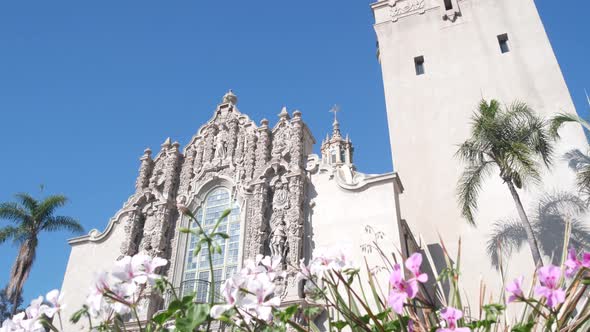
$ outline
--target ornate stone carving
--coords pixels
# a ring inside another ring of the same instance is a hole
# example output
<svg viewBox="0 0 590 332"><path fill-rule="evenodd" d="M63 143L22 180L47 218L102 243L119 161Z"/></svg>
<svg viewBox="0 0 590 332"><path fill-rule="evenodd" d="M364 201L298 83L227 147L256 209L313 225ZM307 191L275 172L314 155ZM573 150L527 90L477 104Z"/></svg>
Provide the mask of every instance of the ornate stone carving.
<svg viewBox="0 0 590 332"><path fill-rule="evenodd" d="M140 206L134 205L135 209L129 212L129 216L125 223L124 228L125 234L125 238L121 245L121 256L131 256L137 253L138 249L138 245L142 235L144 223L144 218L142 214Z"/></svg>
<svg viewBox="0 0 590 332"><path fill-rule="evenodd" d="M256 185L253 193L249 200L246 229L245 249L244 256L248 258L256 257L257 254L264 254L264 245L267 239L267 229L265 221L265 214L267 206L268 194L268 186L264 183L260 183Z"/></svg>
<svg viewBox="0 0 590 332"><path fill-rule="evenodd" d="M153 169L153 161L151 158L151 153L152 153L151 149L147 148L144 152L144 154L141 158L141 164L138 177L136 183L136 191L140 191L145 188L148 187L149 183L150 176Z"/></svg>
<svg viewBox="0 0 590 332"><path fill-rule="evenodd" d="M301 119L301 112L295 111L292 119L284 107L279 116L279 123L270 131L267 120L263 120L259 127L245 115L241 114L236 107L237 97L231 92L224 96L223 102L218 106L211 120L201 128L185 149L185 155L179 153L179 143L171 143L168 138L157 156L153 161L148 151L142 156L136 195L148 195L149 199L138 199L134 196L125 229L126 237L121 247L122 254L145 253L152 256L160 256L170 259L169 279L179 281L172 273L181 273L185 259L173 250L184 250L183 239L178 231L183 220L174 207L177 202L197 208L200 196L221 181L230 187L239 196L245 221L242 255L244 259L253 258L258 254L271 254L283 257L283 267L287 272L287 277L279 282L283 294L297 294L291 290L296 288L295 274L288 267L297 265L302 255L303 226L306 176L303 170L309 153L304 142L314 142ZM161 301L155 297L149 304L150 308Z"/></svg>

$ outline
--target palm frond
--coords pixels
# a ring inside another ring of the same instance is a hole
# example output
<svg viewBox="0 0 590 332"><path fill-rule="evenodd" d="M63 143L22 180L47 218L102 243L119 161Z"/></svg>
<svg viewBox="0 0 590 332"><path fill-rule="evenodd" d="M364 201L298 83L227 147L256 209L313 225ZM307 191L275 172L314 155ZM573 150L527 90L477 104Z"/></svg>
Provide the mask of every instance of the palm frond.
<svg viewBox="0 0 590 332"><path fill-rule="evenodd" d="M71 217L65 216L54 216L46 219L41 228L42 230L47 231L60 231L65 230L77 234L81 234L85 231L77 220Z"/></svg>
<svg viewBox="0 0 590 332"><path fill-rule="evenodd" d="M21 207L16 203L8 202L0 203L0 219L5 219L10 220L16 223L24 223L30 219L29 214Z"/></svg>
<svg viewBox="0 0 590 332"><path fill-rule="evenodd" d="M475 165L467 166L462 175L459 181L457 193L462 215L467 219L469 223L475 225L474 214L477 211L478 205L477 199L482 186L482 183L485 177L489 175L491 171L492 162L485 162L479 165Z"/></svg>
<svg viewBox="0 0 590 332"><path fill-rule="evenodd" d="M482 164L485 160L485 155L487 152L487 146L477 141L473 140L468 140L459 146L459 147L455 155L458 158L463 161L472 165Z"/></svg>
<svg viewBox="0 0 590 332"><path fill-rule="evenodd" d="M558 132L562 125L569 122L576 122L583 126L586 130L590 130L590 123L575 114L564 113L560 113L552 118L550 122L550 132L553 137L560 137Z"/></svg>
<svg viewBox="0 0 590 332"><path fill-rule="evenodd" d="M22 237L22 229L21 229L17 227L9 226L4 226L6 227L0 228L0 244L4 243L5 242L10 239L14 239L12 240L17 241Z"/></svg>
<svg viewBox="0 0 590 332"><path fill-rule="evenodd" d="M534 152L543 160L544 164L548 167L551 165L553 156L554 149L554 145L549 133L547 129L547 124L544 120L533 114L529 120L528 125L528 130L529 134L526 141L531 147Z"/></svg>
<svg viewBox="0 0 590 332"><path fill-rule="evenodd" d="M518 183L517 187L520 188L529 181L537 183L541 180L538 164L533 158L533 156L530 150L526 145L519 142L513 142L508 149L505 150L505 157L507 169L502 170L508 174L509 174L511 179L516 179Z"/></svg>
<svg viewBox="0 0 590 332"><path fill-rule="evenodd" d="M15 194L15 196L24 207L32 213L36 210L39 202L34 198L30 195L26 193L19 193Z"/></svg>
<svg viewBox="0 0 590 332"><path fill-rule="evenodd" d="M37 220L43 220L46 218L51 216L57 208L63 207L68 201L67 197L63 195L52 195L47 197L42 201L41 201L36 210L36 216L35 216Z"/></svg>

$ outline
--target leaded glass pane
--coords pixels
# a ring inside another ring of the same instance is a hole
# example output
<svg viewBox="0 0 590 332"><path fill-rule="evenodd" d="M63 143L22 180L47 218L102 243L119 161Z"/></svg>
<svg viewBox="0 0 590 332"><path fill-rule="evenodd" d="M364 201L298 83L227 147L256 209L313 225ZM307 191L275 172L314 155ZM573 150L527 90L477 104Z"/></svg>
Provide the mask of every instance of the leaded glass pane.
<svg viewBox="0 0 590 332"><path fill-rule="evenodd" d="M215 281L214 289L217 297L223 281L235 273L238 268L238 263L240 240L240 208L236 204L232 204L229 190L220 186L210 191L205 199L204 204L195 211L195 218L205 230L210 232L224 211L230 208L232 209L230 215L220 222L217 231L227 233L231 238L218 243L221 247L221 253L215 253L212 257ZM191 234L188 238L185 266L181 291L185 294L197 292L197 301L204 302L208 300L210 283L208 252L207 247L203 246L198 256L194 258L195 247L199 238ZM193 229L198 229L198 225L194 222L189 225Z"/></svg>

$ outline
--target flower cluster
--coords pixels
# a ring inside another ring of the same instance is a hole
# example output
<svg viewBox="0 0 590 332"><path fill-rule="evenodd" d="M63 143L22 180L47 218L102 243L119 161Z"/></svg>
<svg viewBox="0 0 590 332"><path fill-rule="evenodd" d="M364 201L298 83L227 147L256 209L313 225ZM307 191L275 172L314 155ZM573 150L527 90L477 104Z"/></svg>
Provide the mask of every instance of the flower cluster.
<svg viewBox="0 0 590 332"><path fill-rule="evenodd" d="M54 316L59 315L64 306L62 302L64 296L56 289L47 293L45 299L41 296L31 302L30 306L26 308L24 312L17 314L10 319L5 320L0 328L0 332L44 332L45 329L41 323L41 319L45 317L51 320Z"/></svg>
<svg viewBox="0 0 590 332"><path fill-rule="evenodd" d="M411 272L412 277L406 280L404 276L404 273L400 264L396 264L393 268L390 278L390 283L392 287L389 294L388 301L389 306L397 313L400 314L403 312L403 307L406 300L415 298L418 293L418 283L423 283L427 282L428 278L427 274L419 272L422 261L422 255L419 253L414 253L406 260L405 265L406 269Z"/></svg>
<svg viewBox="0 0 590 332"><path fill-rule="evenodd" d="M152 258L146 255L139 254L132 257L126 256L116 262L115 268L111 274L104 272L98 274L87 298L87 304L92 315L97 316L101 314L105 315L105 318L110 316L113 312L121 315L129 313L132 306L137 304L147 284L152 284L163 276L156 273L156 269L167 264L167 260L158 257Z"/></svg>
<svg viewBox="0 0 590 332"><path fill-rule="evenodd" d="M246 261L244 267L241 271L225 281L222 287L222 293L226 301L226 304L212 306L210 314L214 318L219 318L224 313L231 309L235 309L239 315L238 323L242 320L247 324L251 324L253 320L268 322L272 321L272 308L280 306L280 298L274 294L276 288L274 281L285 276L285 272L281 270L281 257L275 255L274 257L258 255L255 260L250 260Z"/></svg>
<svg viewBox="0 0 590 332"><path fill-rule="evenodd" d="M463 312L455 308L451 307L447 307L441 311L440 316L446 323L446 327L437 329L436 332L469 332L472 330L467 327L458 327L457 323L463 316Z"/></svg>
<svg viewBox="0 0 590 332"><path fill-rule="evenodd" d="M571 248L568 252L567 259L564 264L566 268L566 275L569 279L583 267L586 268L590 268L590 252L584 252L582 255L582 260L578 260L578 255L575 249Z"/></svg>
<svg viewBox="0 0 590 332"><path fill-rule="evenodd" d="M565 301L565 290L560 285L560 281L563 273L559 267L552 265L547 265L538 269L537 274L539 283L535 288L535 294L545 299L548 307L554 308ZM525 300L524 293L522 289L522 284L524 279L522 276L507 285L506 290L510 295L508 301L509 302L513 302L519 300Z"/></svg>

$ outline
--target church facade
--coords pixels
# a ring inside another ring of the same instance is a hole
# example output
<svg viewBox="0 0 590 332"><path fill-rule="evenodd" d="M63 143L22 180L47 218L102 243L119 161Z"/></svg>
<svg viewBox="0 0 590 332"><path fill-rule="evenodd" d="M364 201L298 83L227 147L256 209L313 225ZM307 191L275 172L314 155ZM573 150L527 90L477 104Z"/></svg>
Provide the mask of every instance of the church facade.
<svg viewBox="0 0 590 332"><path fill-rule="evenodd" d="M135 192L111 220L104 231L93 230L87 235L70 240L72 249L61 290L67 295L68 310L74 310L84 304L86 292L96 272L111 269L115 261L127 255L141 253L168 259L167 276L181 294L196 292L198 299L206 299L209 286L209 271L205 250L195 257L194 252L196 239L178 230L197 226L176 210L179 203L188 207L205 229L212 227L225 210L232 209L230 214L221 224L220 229L230 236L222 245L221 253L213 256L215 287L218 291L222 281L240 269L243 261L259 254L281 256L286 277L278 281L278 288L284 304L302 301L301 285L296 282L296 268L301 259L309 259L315 248L338 246L349 247L354 260L362 263L363 253L361 247L368 245L375 233L380 234L385 249L394 252L400 243L402 220L397 202L403 188L396 173L369 175L358 172L353 163L353 145L351 139L342 136L339 124L335 117L331 134L321 143L321 157L312 153L315 140L302 118L301 112L282 109L274 127L264 118L259 125L237 109L237 96L230 91L223 98L210 119L181 151L179 143L167 139L154 157L148 148L141 158ZM147 318L162 307L167 299L154 295L142 306L140 315Z"/></svg>
<svg viewBox="0 0 590 332"><path fill-rule="evenodd" d="M372 242L378 237L384 251L405 255L421 249L433 273L445 268L440 243L441 237L451 254L456 253L462 240L462 284L471 303L477 303L481 284L500 295L502 277L491 264L486 246L495 222L516 213L514 203L503 183L493 178L487 181L481 193L477 227L470 226L460 215L455 189L463 166L454 156L457 146L469 136L470 117L481 98L498 99L506 104L521 99L546 118L560 112L575 113L575 108L535 6L533 0L382 0L372 4L378 45L378 58L382 69L393 163L404 179L405 189L397 173L365 174L355 170L353 142L341 133L340 125L335 117L331 133L320 144L320 156L313 153L315 139L303 120L302 112L282 109L273 125L265 118L257 123L238 110L238 98L230 91L225 95L213 114L182 150L179 143L166 140L157 154L147 149L141 158L135 192L101 231L96 230L70 241L72 248L62 287L69 310L73 311L83 304L95 272L111 269L115 261L126 255L141 253L168 258L165 274L180 292L195 292L200 300L207 297L209 278L203 254L194 255L195 240L178 229L195 227L176 210L178 202L187 206L205 228L210 227L227 208L232 211L221 227L230 236L222 245L222 252L214 257L215 281L223 280L239 269L245 260L260 254L281 256L286 276L278 286L284 303L302 301L301 286L295 280L294 265L311 257L316 248L336 246L347 246L354 261L363 262L366 255L370 266L380 266L380 261L369 253ZM570 125L562 130L552 170L544 172L541 185L521 192L525 207L537 204L539 197L552 192L575 191L575 175L561 158L564 152L574 149L586 150L588 145L580 126ZM504 279L533 272L533 265L526 247L513 252ZM162 307L166 299L155 296L145 303L141 314L147 317ZM553 234L541 234L540 241L544 241ZM561 257L556 250L547 256Z"/></svg>

